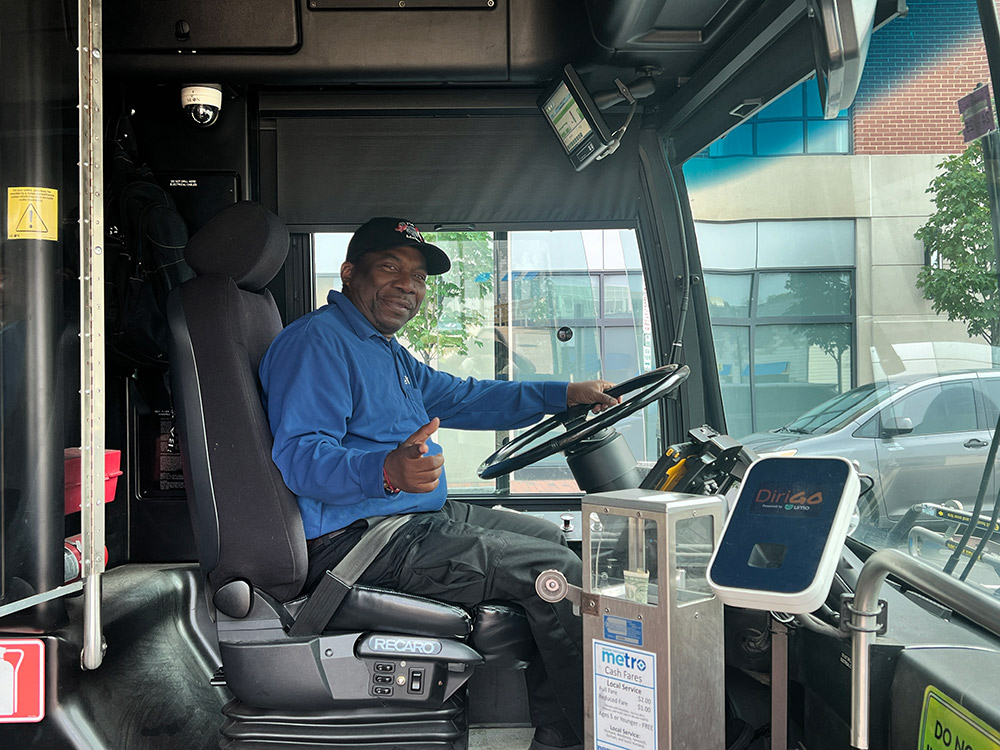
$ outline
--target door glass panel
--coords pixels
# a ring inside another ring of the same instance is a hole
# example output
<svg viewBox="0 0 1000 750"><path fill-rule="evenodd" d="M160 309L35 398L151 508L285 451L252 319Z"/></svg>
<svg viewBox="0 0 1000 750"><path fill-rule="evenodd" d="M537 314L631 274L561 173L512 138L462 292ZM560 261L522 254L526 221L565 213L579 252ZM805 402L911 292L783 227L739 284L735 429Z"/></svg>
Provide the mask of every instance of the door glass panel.
<svg viewBox="0 0 1000 750"><path fill-rule="evenodd" d="M630 275L620 274L609 274L604 277L604 317L609 318L629 318L634 319L641 316L644 284L642 277L637 274Z"/></svg>
<svg viewBox="0 0 1000 750"><path fill-rule="evenodd" d="M973 388L971 383L948 383L928 387L906 396L886 408L882 413L883 425L889 419L895 419L898 423L904 419L909 420L913 429L908 436L916 436L976 430L977 422Z"/></svg>
<svg viewBox="0 0 1000 750"><path fill-rule="evenodd" d="M596 320L599 305L600 278L592 278L585 273L556 275L537 271L513 271L510 275L512 294L512 317L515 325L529 325L550 326L557 320L567 323L578 321Z"/></svg>
<svg viewBox="0 0 1000 750"><path fill-rule="evenodd" d="M441 276L430 276L423 310L397 334L401 343L425 364L464 378L534 381L579 381L600 378L620 382L653 367L651 329L634 229L564 231L424 233L425 238L443 248L452 260L452 270ZM483 459L494 451L508 433L441 429L436 437L446 453L449 491L459 493L579 493L563 457L558 454L501 480L484 482L474 473ZM329 291L342 288L339 274L351 233L314 234L315 306L325 305ZM656 404L618 424L637 461L653 461L657 456L657 408Z"/></svg>

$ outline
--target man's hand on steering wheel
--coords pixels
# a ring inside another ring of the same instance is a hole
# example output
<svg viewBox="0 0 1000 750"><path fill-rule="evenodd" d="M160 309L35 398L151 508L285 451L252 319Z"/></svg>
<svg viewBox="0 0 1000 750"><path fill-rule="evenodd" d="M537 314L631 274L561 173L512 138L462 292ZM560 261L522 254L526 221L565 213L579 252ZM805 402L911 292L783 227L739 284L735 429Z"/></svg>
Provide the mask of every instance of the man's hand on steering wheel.
<svg viewBox="0 0 1000 750"><path fill-rule="evenodd" d="M568 407L566 412L554 415L530 428L497 450L482 463L476 472L481 479L491 479L509 473L561 451L565 451L578 442L597 434L642 408L664 397L679 387L689 377L690 369L685 365L670 364L639 375L613 387L606 381L593 381L570 384L567 397ZM565 432L544 442L538 442L542 436L558 426L565 428ZM607 410L604 414L587 419L585 407L596 402L595 412ZM634 394L619 404L621 395Z"/></svg>
<svg viewBox="0 0 1000 750"><path fill-rule="evenodd" d="M567 391L567 407L569 408L580 405L594 404L592 412L596 414L611 406L621 403L621 398L608 395L604 392L614 387L613 383L603 380L593 380L569 384Z"/></svg>

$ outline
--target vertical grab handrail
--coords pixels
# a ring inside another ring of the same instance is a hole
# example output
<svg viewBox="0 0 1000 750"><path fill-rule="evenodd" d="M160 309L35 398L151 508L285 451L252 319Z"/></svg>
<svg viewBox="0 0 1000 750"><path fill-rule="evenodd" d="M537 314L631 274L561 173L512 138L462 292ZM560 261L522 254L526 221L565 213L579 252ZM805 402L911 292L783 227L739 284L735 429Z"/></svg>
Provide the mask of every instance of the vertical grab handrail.
<svg viewBox="0 0 1000 750"><path fill-rule="evenodd" d="M870 705L870 646L874 642L880 589L886 577L891 574L922 594L936 601L995 635L1000 636L1000 602L964 583L898 550L888 549L875 552L866 561L858 577L853 606L851 725L851 745L858 750L869 750L868 732Z"/></svg>
<svg viewBox="0 0 1000 750"><path fill-rule="evenodd" d="M81 304L81 500L82 563L84 606L84 630L81 664L84 669L96 669L102 662L104 650L101 616L101 575L104 569L105 521L104 491L105 416L104 260L103 253L104 217L102 192L103 186L102 101L103 97L102 59L102 8L100 0L80 0L78 21L80 161L79 172L80 208Z"/></svg>

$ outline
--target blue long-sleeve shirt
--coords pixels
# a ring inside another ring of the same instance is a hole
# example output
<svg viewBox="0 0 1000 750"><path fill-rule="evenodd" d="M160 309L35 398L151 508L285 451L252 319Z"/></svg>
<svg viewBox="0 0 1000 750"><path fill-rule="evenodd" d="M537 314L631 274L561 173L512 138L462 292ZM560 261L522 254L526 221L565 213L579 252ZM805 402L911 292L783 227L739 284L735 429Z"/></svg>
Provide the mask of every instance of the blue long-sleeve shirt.
<svg viewBox="0 0 1000 750"><path fill-rule="evenodd" d="M458 378L423 365L391 338L381 335L344 294L332 290L325 306L293 322L276 337L260 364L263 399L274 438L272 457L290 490L297 495L307 539L344 527L361 518L440 509L446 499L447 485L444 471L439 486L430 493L386 493L383 484L383 465L387 454L436 416L444 427L468 429L511 429L534 423L544 415L566 409L568 383L485 381ZM429 456L441 453L441 447L428 439Z"/></svg>

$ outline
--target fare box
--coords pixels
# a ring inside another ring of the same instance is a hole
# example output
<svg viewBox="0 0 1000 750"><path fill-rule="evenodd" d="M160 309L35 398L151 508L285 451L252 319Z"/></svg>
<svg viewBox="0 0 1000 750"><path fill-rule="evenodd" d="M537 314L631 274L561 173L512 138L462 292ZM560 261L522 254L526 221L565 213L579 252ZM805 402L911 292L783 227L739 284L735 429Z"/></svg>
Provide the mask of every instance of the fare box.
<svg viewBox="0 0 1000 750"><path fill-rule="evenodd" d="M0 723L29 723L41 721L45 714L45 651L44 642L38 639L1 639L0 644Z"/></svg>

